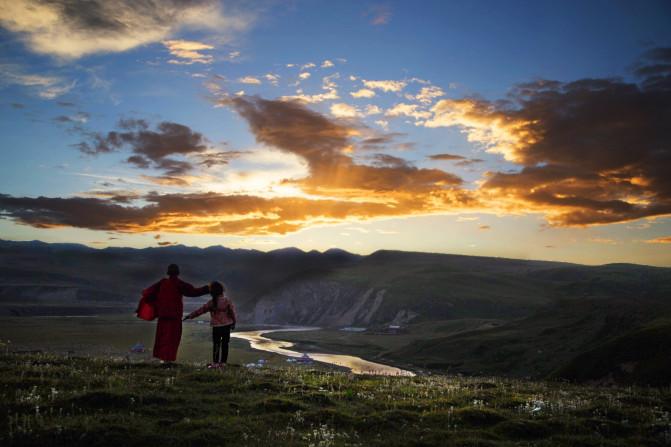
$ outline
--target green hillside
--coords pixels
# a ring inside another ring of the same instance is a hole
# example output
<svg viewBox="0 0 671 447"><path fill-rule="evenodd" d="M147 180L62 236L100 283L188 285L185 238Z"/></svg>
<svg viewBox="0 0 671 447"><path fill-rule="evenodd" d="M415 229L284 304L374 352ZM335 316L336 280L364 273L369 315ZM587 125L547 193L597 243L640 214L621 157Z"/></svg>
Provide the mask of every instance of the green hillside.
<svg viewBox="0 0 671 447"><path fill-rule="evenodd" d="M167 368L152 364L49 356L0 355L0 443L4 446L218 446L225 445L258 446L570 446L663 446L671 442L671 395L668 388L606 388L484 377L427 376L414 378L354 376L350 374L297 369L246 369L233 364L220 372L187 365Z"/></svg>

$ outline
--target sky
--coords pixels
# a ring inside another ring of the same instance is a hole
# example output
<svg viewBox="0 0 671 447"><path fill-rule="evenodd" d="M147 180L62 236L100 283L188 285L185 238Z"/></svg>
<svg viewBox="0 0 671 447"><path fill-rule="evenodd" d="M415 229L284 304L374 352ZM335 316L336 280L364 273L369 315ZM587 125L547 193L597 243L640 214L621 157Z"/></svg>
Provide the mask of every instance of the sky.
<svg viewBox="0 0 671 447"><path fill-rule="evenodd" d="M335 247L362 254L389 249L601 264L621 261L671 267L671 4L667 1L403 1L260 1L0 0L0 239L80 243L99 248L111 246L150 247L179 244L272 250L289 246L319 251Z"/></svg>

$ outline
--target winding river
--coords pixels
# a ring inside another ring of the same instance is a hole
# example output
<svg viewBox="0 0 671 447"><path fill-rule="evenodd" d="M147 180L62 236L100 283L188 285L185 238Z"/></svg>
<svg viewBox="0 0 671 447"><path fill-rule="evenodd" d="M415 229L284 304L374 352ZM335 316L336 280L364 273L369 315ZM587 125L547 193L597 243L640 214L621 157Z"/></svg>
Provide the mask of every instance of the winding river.
<svg viewBox="0 0 671 447"><path fill-rule="evenodd" d="M359 357L347 355L319 353L307 353L311 359L319 362L331 364L350 369L353 374L363 374L397 376L415 376L413 372L390 366L365 360ZM295 358L302 357L305 353L289 349L294 347L294 343L286 341L275 340L264 337L264 334L275 332L302 331L315 330L320 329L313 327L291 327L293 328L272 329L236 332L232 333L231 336L237 338L247 340L250 344L252 348Z"/></svg>

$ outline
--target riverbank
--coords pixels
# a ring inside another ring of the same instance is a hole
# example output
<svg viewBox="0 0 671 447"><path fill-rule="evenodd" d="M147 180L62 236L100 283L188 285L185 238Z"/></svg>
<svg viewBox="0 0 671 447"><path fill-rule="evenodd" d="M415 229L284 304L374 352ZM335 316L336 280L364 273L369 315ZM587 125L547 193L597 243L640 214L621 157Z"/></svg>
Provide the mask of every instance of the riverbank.
<svg viewBox="0 0 671 447"><path fill-rule="evenodd" d="M279 354L284 356L309 362L314 361L343 368L355 374L383 375L392 376L414 376L415 372L385 364L370 361L354 355L322 352L317 349L309 352L297 349L294 343L282 340L287 333L317 332L321 328L311 327L282 327L284 328L268 329L233 333L232 337L248 341L253 349ZM271 334L276 337L272 339L266 336Z"/></svg>

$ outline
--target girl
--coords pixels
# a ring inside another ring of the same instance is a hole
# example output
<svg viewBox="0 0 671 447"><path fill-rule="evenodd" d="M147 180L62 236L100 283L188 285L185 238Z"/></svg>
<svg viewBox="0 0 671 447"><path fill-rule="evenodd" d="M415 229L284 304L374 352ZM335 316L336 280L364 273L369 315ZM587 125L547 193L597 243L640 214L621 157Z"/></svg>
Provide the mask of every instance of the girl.
<svg viewBox="0 0 671 447"><path fill-rule="evenodd" d="M226 363L228 355L230 336L230 332L235 329L237 317L234 305L230 299L224 295L225 287L220 283L215 281L210 284L209 288L212 299L204 305L184 318L184 320L195 318L208 311L210 312L213 338L213 363L211 366L217 367Z"/></svg>

